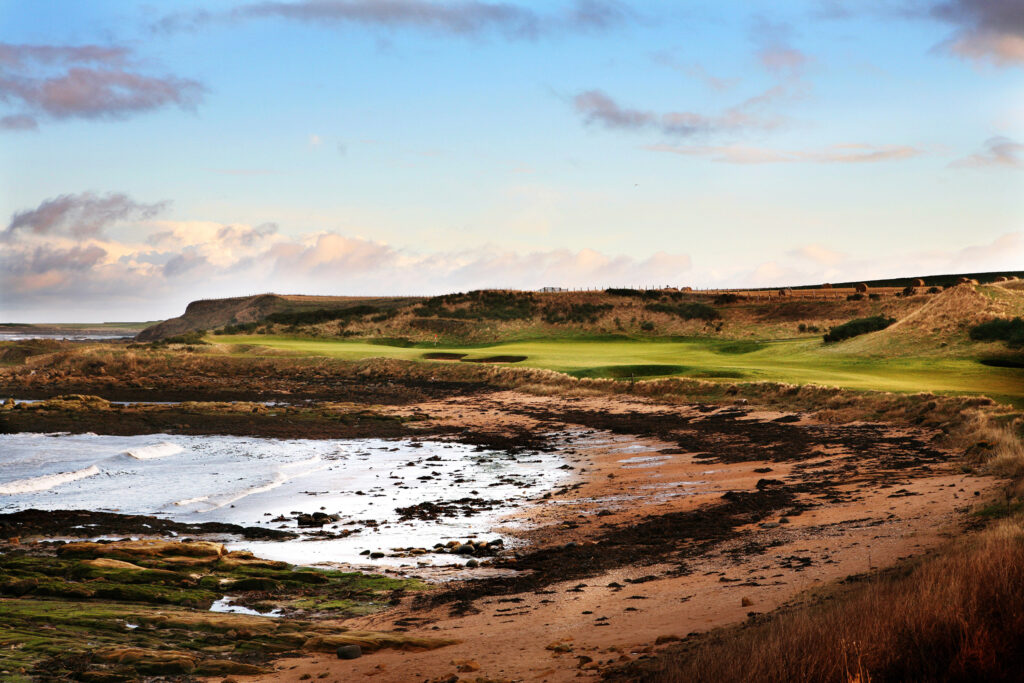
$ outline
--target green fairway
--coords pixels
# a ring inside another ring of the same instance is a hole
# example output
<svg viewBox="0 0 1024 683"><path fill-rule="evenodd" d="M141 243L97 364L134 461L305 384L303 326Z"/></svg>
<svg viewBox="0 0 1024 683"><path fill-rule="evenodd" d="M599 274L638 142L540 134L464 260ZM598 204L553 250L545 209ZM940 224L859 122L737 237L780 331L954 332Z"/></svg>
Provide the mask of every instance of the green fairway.
<svg viewBox="0 0 1024 683"><path fill-rule="evenodd" d="M463 355L462 362L508 356L526 356L518 365L555 370L581 377L642 378L662 376L683 376L731 381L778 381L799 384L809 383L848 388L887 391L983 394L1020 405L1024 402L1024 369L986 366L973 359L899 357L885 360L844 354L834 348L824 353L820 338L773 341L726 341L706 339L654 340L608 338L587 340L539 340L510 342L483 346L453 346L424 344L395 346L356 341L330 340L276 336L210 336L210 342L256 345L311 356L321 356L352 360L379 357L446 363L461 361L423 360L424 354L449 353Z"/></svg>

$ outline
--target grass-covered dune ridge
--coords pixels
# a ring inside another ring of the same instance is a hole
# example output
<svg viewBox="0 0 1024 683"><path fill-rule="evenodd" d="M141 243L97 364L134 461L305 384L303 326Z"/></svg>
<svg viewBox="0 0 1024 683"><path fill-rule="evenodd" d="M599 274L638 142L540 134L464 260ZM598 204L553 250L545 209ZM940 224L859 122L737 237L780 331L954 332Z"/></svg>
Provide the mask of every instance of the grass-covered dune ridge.
<svg viewBox="0 0 1024 683"><path fill-rule="evenodd" d="M969 284L947 288L897 288L847 295L836 289L715 292L616 289L572 292L478 291L425 298L373 297L311 297L268 295L193 302L182 316L146 329L137 337L141 341L151 341L197 331L293 334L331 338L402 338L417 342L473 343L585 334L622 334L655 337L687 335L712 335L725 338L765 337L780 338L802 334L809 328L825 329L858 318L881 316L903 319L933 299L942 300L946 292L975 287ZM1015 282L1002 282L983 287L989 297L995 292L1013 294Z"/></svg>

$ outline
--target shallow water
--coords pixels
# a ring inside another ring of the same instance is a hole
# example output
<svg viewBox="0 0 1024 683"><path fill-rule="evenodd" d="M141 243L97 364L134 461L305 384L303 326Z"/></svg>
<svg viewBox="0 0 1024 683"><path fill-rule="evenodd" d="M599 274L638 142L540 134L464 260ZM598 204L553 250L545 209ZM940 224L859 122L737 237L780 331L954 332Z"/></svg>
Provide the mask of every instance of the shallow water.
<svg viewBox="0 0 1024 683"><path fill-rule="evenodd" d="M517 505L550 489L566 478L559 455L533 452L517 456L451 443L370 439L348 440L286 440L227 436L51 434L0 434L0 512L24 509L83 509L158 516L184 522L222 521L243 525L285 529L303 534L301 539L280 542L237 541L228 545L233 549L248 549L263 557L304 564L319 562L369 564L363 550L388 552L397 547L427 547L453 539L497 537L489 531ZM479 498L502 501L494 509L435 521L399 520L394 508L463 498ZM295 514L319 512L341 516L324 531L356 530L346 538L317 539L309 534L320 529L297 529ZM415 558L382 558L373 564L460 563L468 557L431 553ZM281 515L288 520L271 522Z"/></svg>
<svg viewBox="0 0 1024 683"><path fill-rule="evenodd" d="M97 341L127 339L131 339L134 335L129 334L89 333L77 334L69 331L65 333L0 333L0 341L21 341L35 339L65 340L78 341Z"/></svg>

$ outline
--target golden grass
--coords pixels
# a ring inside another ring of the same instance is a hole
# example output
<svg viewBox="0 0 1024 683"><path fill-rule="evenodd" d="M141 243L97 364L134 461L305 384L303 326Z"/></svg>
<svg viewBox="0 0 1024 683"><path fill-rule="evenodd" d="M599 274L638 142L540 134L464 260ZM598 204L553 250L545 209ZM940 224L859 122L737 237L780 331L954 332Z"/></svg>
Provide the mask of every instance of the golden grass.
<svg viewBox="0 0 1024 683"><path fill-rule="evenodd" d="M916 564L822 596L817 604L784 612L755 625L723 630L663 658L655 669L631 678L663 682L737 681L752 682L785 681L860 682L907 681L989 681L1018 680L1024 664L1024 526L1020 517L1002 522Z"/></svg>

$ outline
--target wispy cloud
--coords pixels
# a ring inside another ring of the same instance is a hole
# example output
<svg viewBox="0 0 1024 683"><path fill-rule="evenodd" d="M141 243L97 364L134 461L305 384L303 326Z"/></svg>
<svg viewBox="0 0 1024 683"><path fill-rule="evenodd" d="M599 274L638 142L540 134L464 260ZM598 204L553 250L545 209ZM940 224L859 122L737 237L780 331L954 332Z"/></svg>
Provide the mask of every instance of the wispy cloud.
<svg viewBox="0 0 1024 683"><path fill-rule="evenodd" d="M739 83L740 78L724 78L713 75L703 66L698 63L684 63L677 60L668 51L660 51L651 55L651 59L655 63L669 68L679 72L690 78L700 81L713 90L721 92L731 89Z"/></svg>
<svg viewBox="0 0 1024 683"><path fill-rule="evenodd" d="M163 18L153 27L160 31L191 30L212 22L273 18L325 26L369 26L387 29L411 29L458 36L479 36L494 33L513 39L533 39L545 34L602 30L624 23L632 17L632 12L626 6L612 0L578 0L551 13L540 13L531 8L507 2L486 2L479 0L464 0L457 2L437 2L429 0L302 0L286 2L272 0L241 5L221 14L204 11L173 14Z"/></svg>
<svg viewBox="0 0 1024 683"><path fill-rule="evenodd" d="M40 116L55 119L83 118L87 119L120 118L168 106L195 107L204 92L203 86L196 81L168 75L156 76L143 74L132 65L130 52L123 47L94 45L72 46L48 45L19 45L0 42L0 101L22 110L0 119L0 127L9 130L29 130L37 128Z"/></svg>
<svg viewBox="0 0 1024 683"><path fill-rule="evenodd" d="M38 235L63 235L78 238L96 237L101 236L105 228L119 222L144 220L155 217L169 206L169 201L149 204L139 203L122 193L110 193L103 196L88 192L78 194L66 194L45 200L36 207L15 213L0 236L10 239L20 233L28 232Z"/></svg>
<svg viewBox="0 0 1024 683"><path fill-rule="evenodd" d="M794 31L788 24L771 21L763 17L755 17L750 30L751 39L757 47L756 54L758 61L764 69L784 79L798 79L812 60L806 54L792 45Z"/></svg>
<svg viewBox="0 0 1024 683"><path fill-rule="evenodd" d="M1024 145L1006 137L996 136L985 141L982 151L954 161L951 166L955 168L1024 168Z"/></svg>
<svg viewBox="0 0 1024 683"><path fill-rule="evenodd" d="M646 150L696 157L706 157L715 162L741 164L791 163L850 164L871 163L909 159L920 156L926 152L918 148L904 145L874 145L863 143L848 143L835 145L816 150L784 150L769 148L737 145L715 146L658 144L645 146Z"/></svg>
<svg viewBox="0 0 1024 683"><path fill-rule="evenodd" d="M691 111L656 112L623 106L602 90L591 90L579 93L573 99L574 108L587 125L599 125L609 129L632 130L654 130L668 136L683 137L704 136L720 133L734 133L750 129L769 130L781 126L783 121L780 117L764 114L764 107L785 94L776 86L718 114L709 115Z"/></svg>
<svg viewBox="0 0 1024 683"><path fill-rule="evenodd" d="M809 91L810 85L803 77L810 58L790 44L791 32L789 26L756 19L751 30L757 62L777 81L772 85L717 113L710 113L688 110L662 112L622 105L602 89L592 89L578 93L572 100L574 108L586 124L621 130L652 130L671 137L734 136L751 131L770 131L786 126L790 121L776 110L781 103L801 99ZM681 65L665 51L652 56L656 62L700 79L716 90L730 89L736 82L711 77L700 65Z"/></svg>

